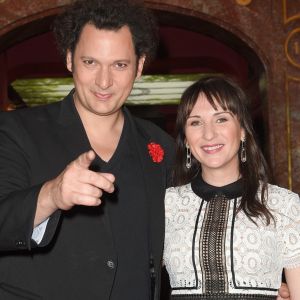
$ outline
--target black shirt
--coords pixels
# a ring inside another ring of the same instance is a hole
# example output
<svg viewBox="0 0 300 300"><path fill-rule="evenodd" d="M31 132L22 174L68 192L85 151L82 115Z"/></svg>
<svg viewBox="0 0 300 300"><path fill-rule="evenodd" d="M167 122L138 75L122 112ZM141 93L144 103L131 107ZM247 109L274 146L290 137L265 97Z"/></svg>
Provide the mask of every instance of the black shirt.
<svg viewBox="0 0 300 300"><path fill-rule="evenodd" d="M117 149L109 161L105 162L98 157L100 164L101 172L109 172L115 175L115 193L105 195L104 204L111 221L111 227L118 261L114 262L116 269L116 273L112 293L110 299L114 300L127 299L133 300L150 299L149 256L148 233L148 210L145 193L142 170L138 160L138 155L132 135L132 130L125 114L124 126Z"/></svg>

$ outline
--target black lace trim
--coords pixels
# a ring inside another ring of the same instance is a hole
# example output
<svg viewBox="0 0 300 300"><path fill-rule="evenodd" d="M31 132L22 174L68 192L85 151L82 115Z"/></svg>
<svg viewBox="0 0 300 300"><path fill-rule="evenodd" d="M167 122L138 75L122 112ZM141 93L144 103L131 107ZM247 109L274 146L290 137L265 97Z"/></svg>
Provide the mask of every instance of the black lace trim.
<svg viewBox="0 0 300 300"><path fill-rule="evenodd" d="M201 231L199 243L199 259L202 271L203 289L203 293L224 293L228 291L228 282L225 255L225 244L226 230L228 223L228 215L230 203L224 196L220 197L216 196L209 202L208 202Z"/></svg>

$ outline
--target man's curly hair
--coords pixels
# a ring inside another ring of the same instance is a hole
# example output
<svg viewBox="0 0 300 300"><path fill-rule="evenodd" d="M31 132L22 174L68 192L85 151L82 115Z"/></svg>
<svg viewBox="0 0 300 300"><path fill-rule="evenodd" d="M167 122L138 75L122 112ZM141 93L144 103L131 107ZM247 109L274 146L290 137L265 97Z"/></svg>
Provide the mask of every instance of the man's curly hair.
<svg viewBox="0 0 300 300"><path fill-rule="evenodd" d="M138 4L128 0L77 0L67 7L65 11L55 19L53 26L53 30L56 40L58 48L65 60L68 49L73 55L83 27L87 24L92 24L98 29L113 30L117 30L124 26L128 26L132 35L135 52L138 59L145 54L147 63L153 58L157 49L158 39L158 28L155 19L151 12L144 7Z"/></svg>

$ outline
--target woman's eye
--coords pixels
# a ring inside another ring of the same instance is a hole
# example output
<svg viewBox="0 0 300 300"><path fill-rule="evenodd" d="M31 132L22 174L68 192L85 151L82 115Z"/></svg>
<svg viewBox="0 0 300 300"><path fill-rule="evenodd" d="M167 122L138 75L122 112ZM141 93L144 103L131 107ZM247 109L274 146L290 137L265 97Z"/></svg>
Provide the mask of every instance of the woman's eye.
<svg viewBox="0 0 300 300"><path fill-rule="evenodd" d="M202 122L198 120L194 120L190 122L190 126L201 126L202 124Z"/></svg>
<svg viewBox="0 0 300 300"><path fill-rule="evenodd" d="M227 118L223 117L222 118L218 118L217 121L217 123L223 123L227 121Z"/></svg>

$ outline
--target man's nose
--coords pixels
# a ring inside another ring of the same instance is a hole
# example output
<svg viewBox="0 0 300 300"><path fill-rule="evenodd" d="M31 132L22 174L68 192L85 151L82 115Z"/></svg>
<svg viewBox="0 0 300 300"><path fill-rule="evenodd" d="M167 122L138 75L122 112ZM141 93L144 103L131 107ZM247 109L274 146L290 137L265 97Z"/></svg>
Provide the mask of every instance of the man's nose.
<svg viewBox="0 0 300 300"><path fill-rule="evenodd" d="M111 69L110 71L109 67L101 67L101 68L98 72L95 81L96 85L100 87L100 88L104 90L110 87L111 86L113 81L112 78Z"/></svg>

